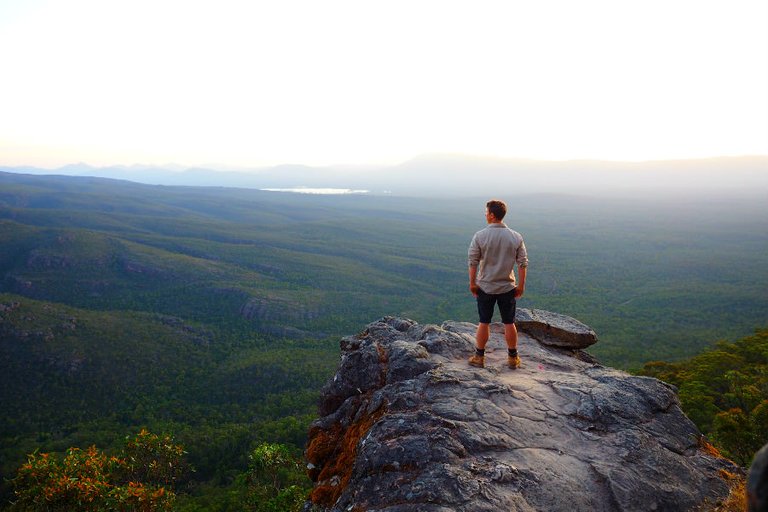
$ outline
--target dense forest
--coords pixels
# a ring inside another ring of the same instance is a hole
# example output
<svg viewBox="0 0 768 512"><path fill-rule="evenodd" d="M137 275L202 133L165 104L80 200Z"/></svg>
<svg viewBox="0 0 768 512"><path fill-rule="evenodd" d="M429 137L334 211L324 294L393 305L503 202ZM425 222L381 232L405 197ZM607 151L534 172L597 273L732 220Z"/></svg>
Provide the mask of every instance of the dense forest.
<svg viewBox="0 0 768 512"><path fill-rule="evenodd" d="M756 451L768 442L768 329L761 329L751 336L732 342L720 341L714 348L687 360L675 363L657 361L646 364L640 373L658 378L678 387L683 410L726 456L742 465L748 465Z"/></svg>
<svg viewBox="0 0 768 512"><path fill-rule="evenodd" d="M0 421L2 501L9 500L14 472L33 451L63 453L70 447L96 447L117 454L127 437L143 430L171 434L184 448L192 471L183 480L184 496L176 505L188 509L224 510L233 492L245 500L255 447L276 442L298 456L321 388L337 365L339 337L360 331L367 323L385 315L401 315L425 324L453 320L475 321L475 306L466 284L466 248L473 233L483 225L484 198L424 199L383 196L311 196L240 189L149 186L114 180L0 173L0 397L4 413ZM589 350L605 364L618 367L643 370L680 386L683 405L702 430L720 442L730 457L745 459L727 445L727 425L748 425L764 415L765 361L736 348L758 342L714 343L746 337L768 324L768 209L759 193L735 197L618 199L555 195L500 194L510 205L507 222L525 236L532 263L523 307L548 309L573 316L595 328L601 341ZM727 382L709 378L705 371L717 371L713 361L728 362ZM756 426L749 431L755 443L764 435ZM706 351L713 347L717 354L705 365Z"/></svg>

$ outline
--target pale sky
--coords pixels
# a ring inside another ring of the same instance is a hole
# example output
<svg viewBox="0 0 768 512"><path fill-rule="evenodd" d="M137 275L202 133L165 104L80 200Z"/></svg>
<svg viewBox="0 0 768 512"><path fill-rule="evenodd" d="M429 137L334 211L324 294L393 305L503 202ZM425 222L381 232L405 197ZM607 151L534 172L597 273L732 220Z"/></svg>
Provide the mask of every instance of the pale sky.
<svg viewBox="0 0 768 512"><path fill-rule="evenodd" d="M349 164L394 164L424 153L442 152L543 159L648 160L768 154L768 0L512 0L500 1L364 0L186 1L168 0L0 0L0 165L58 166L78 162L101 165L137 163L253 167L285 163L316 165Z"/></svg>

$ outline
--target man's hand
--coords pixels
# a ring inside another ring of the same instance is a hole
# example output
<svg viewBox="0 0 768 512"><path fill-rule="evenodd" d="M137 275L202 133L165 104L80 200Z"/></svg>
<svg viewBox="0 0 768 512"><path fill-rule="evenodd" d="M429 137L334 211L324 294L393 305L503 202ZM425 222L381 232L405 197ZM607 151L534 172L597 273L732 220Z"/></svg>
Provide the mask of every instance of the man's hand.
<svg viewBox="0 0 768 512"><path fill-rule="evenodd" d="M479 288L476 283L477 267L469 266L469 288L473 296L476 297L478 296Z"/></svg>
<svg viewBox="0 0 768 512"><path fill-rule="evenodd" d="M527 274L527 266L519 267L518 268L519 279L517 288L515 290L515 298L521 298L523 295L525 290L525 286Z"/></svg>

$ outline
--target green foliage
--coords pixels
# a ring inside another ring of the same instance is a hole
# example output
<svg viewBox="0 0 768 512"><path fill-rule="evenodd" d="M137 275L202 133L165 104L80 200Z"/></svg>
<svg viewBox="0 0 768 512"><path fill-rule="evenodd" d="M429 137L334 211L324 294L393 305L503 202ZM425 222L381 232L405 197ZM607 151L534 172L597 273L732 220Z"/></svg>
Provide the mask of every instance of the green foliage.
<svg viewBox="0 0 768 512"><path fill-rule="evenodd" d="M300 453L296 448L278 443L261 442L252 450L248 457L249 462L248 469L235 477L231 484L225 487L204 485L196 489L192 495L180 495L175 508L180 512L242 511L261 512L286 512L302 510L311 489L311 483L304 470Z"/></svg>
<svg viewBox="0 0 768 512"><path fill-rule="evenodd" d="M14 361L2 367L0 398L6 414L0 415L0 473L7 480L31 451L63 451L69 446L93 444L118 450L124 431L144 425L156 431L174 431L190 450L189 461L198 469L192 478L227 483L248 466L247 453L263 438L303 447L321 388L337 362L336 341L288 340L272 344L269 339L250 335L248 342L180 319L146 313L89 311L0 293L0 303L7 310L0 312L0 361ZM5 483L4 495L10 498L10 486Z"/></svg>
<svg viewBox="0 0 768 512"><path fill-rule="evenodd" d="M647 363L640 373L662 379L679 387L679 395L683 410L726 456L743 465L748 465L755 452L768 441L768 329L760 329L752 336L746 337L733 343L719 342L713 350L707 351L688 360L672 364L659 362Z"/></svg>
<svg viewBox="0 0 768 512"><path fill-rule="evenodd" d="M132 481L150 482L166 486L174 487L179 480L189 472L190 468L184 459L186 453L181 445L176 444L170 435L157 435L142 429L135 438L127 438L123 453L124 463L121 467L123 478Z"/></svg>
<svg viewBox="0 0 768 512"><path fill-rule="evenodd" d="M253 451L249 457L251 461L247 475L247 480L249 484L248 505L247 510L258 512L265 512L300 511L307 499L311 488L311 483L302 469L302 460L286 445L270 443L261 443Z"/></svg>
<svg viewBox="0 0 768 512"><path fill-rule="evenodd" d="M476 318L474 303L466 288L466 249L473 232L482 226L482 198L424 199L389 197L329 197L269 193L256 190L191 187L156 187L104 180L26 176L0 173L0 238L7 253L0 256L0 290L88 309L145 311L183 318L242 335L254 331L279 337L321 332L330 337L344 336L386 313L407 316L424 323ZM509 196L508 223L524 234L532 259L526 296L520 306L539 307L574 316L594 328L602 340L591 351L607 364L628 369L651 359L673 360L692 356L703 348L701 340L742 336L768 321L768 232L768 210L755 194L738 197L599 199L557 196Z"/></svg>
<svg viewBox="0 0 768 512"><path fill-rule="evenodd" d="M31 454L27 462L20 467L13 482L15 489L15 501L11 510L26 511L64 511L77 510L99 512L128 511L147 512L171 510L175 497L173 487L176 480L182 476L185 465L181 446L174 444L170 436L158 436L142 430L135 438L127 438L123 451L116 456L110 456L92 446L86 450L70 447L62 459L52 453Z"/></svg>
<svg viewBox="0 0 768 512"><path fill-rule="evenodd" d="M250 474L254 480L265 478L271 482L272 487L275 491L279 491L284 485L281 470L297 470L300 465L300 461L293 455L288 447L284 445L268 443L260 443L253 451L249 457L251 462L250 467Z"/></svg>
<svg viewBox="0 0 768 512"><path fill-rule="evenodd" d="M742 465L747 466L756 452L764 443L756 438L755 427L752 421L751 415L738 408L733 408L726 411L718 412L713 421L712 436L717 446L722 447L723 453Z"/></svg>
<svg viewBox="0 0 768 512"><path fill-rule="evenodd" d="M712 421L721 410L716 404L716 396L706 384L698 380L682 383L679 389L679 395L683 409L691 420L704 432L711 432Z"/></svg>

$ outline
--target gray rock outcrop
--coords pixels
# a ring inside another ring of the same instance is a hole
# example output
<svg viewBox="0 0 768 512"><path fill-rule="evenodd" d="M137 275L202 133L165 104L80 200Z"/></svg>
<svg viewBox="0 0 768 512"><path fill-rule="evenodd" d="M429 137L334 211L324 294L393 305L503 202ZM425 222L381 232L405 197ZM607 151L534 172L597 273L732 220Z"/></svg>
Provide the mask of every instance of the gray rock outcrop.
<svg viewBox="0 0 768 512"><path fill-rule="evenodd" d="M768 445L764 445L756 454L749 470L747 481L747 492L749 512L768 512Z"/></svg>
<svg viewBox="0 0 768 512"><path fill-rule="evenodd" d="M539 309L532 309L518 308L515 323L519 330L528 334L540 342L548 345L566 348L581 349L589 347L597 342L596 333L586 325L572 317Z"/></svg>
<svg viewBox="0 0 768 512"><path fill-rule="evenodd" d="M442 326L417 324L411 320L387 317L368 325L364 332L341 340L342 356L338 371L324 389L319 418L312 424L306 456L315 486L310 499L317 510L334 511L438 512L459 511L563 511L708 510L729 494L729 484L720 473L740 471L731 463L699 448L700 433L680 409L675 389L653 378L633 376L595 363L579 351L542 344L526 333L520 335L519 351L524 365L518 370L507 369L504 336L492 330L484 369L469 367L466 362L474 347L475 324L446 322Z"/></svg>

